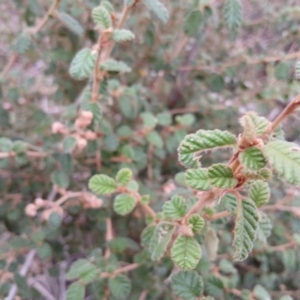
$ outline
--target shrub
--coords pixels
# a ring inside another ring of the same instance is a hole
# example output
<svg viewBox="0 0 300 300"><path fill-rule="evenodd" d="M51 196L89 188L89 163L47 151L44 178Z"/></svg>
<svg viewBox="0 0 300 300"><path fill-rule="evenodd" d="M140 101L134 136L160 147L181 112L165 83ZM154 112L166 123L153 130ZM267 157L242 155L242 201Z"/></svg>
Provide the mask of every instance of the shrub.
<svg viewBox="0 0 300 300"><path fill-rule="evenodd" d="M1 74L0 140L1 242L1 259L0 296L9 300L18 296L22 299L240 299L299 299L299 228L300 213L299 198L300 172L299 124L293 115L300 104L297 57L299 6L278 1L265 5L257 1L243 3L239 0L210 1L202 0L188 2L151 0L99 1L54 0L52 4L31 0L23 4L16 0L0 5L5 13L0 19L8 25L2 37L5 64Z"/></svg>

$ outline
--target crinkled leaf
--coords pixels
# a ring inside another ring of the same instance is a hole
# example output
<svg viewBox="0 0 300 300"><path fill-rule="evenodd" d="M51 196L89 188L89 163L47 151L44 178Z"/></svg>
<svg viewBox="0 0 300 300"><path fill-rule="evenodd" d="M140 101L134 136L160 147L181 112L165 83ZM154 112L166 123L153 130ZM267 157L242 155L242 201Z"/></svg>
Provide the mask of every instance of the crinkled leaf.
<svg viewBox="0 0 300 300"><path fill-rule="evenodd" d="M235 195L230 193L226 193L220 200L220 204L223 208L229 212L234 213L235 213L238 205L238 201Z"/></svg>
<svg viewBox="0 0 300 300"><path fill-rule="evenodd" d="M135 207L136 203L136 201L134 197L128 194L122 193L124 194L121 194L117 195L114 201L114 205L113 205L115 212L121 215L125 215L130 213Z"/></svg>
<svg viewBox="0 0 300 300"><path fill-rule="evenodd" d="M115 42L123 42L132 40L136 37L135 36L130 30L124 29L116 29L113 31L112 38Z"/></svg>
<svg viewBox="0 0 300 300"><path fill-rule="evenodd" d="M165 6L158 0L142 0L143 4L156 15L156 17L162 21L163 23L167 23L169 16L168 12Z"/></svg>
<svg viewBox="0 0 300 300"><path fill-rule="evenodd" d="M239 201L237 216L234 233L234 239L233 243L235 247L235 251L234 258L237 260L243 260L247 258L253 247L253 243L256 237L256 232L258 225L258 219L259 221L257 210L255 205L253 201L249 199L244 199L241 201Z"/></svg>
<svg viewBox="0 0 300 300"><path fill-rule="evenodd" d="M152 131L148 133L146 137L147 141L151 144L157 147L158 148L162 148L163 146L163 140L162 138L157 131Z"/></svg>
<svg viewBox="0 0 300 300"><path fill-rule="evenodd" d="M176 238L171 249L171 257L174 262L181 270L186 270L184 271L190 270L195 268L199 261L201 257L201 250L200 246L196 240L192 237L181 235Z"/></svg>
<svg viewBox="0 0 300 300"><path fill-rule="evenodd" d="M63 143L63 148L64 152L69 153L70 153L75 149L77 142L75 138L71 136L68 136L64 138Z"/></svg>
<svg viewBox="0 0 300 300"><path fill-rule="evenodd" d="M68 286L66 294L66 300L84 300L85 288L85 286L78 282L75 282Z"/></svg>
<svg viewBox="0 0 300 300"><path fill-rule="evenodd" d="M89 48L85 48L76 53L76 54L71 63L69 71L71 76L75 79L80 80L84 79L89 77L95 65L96 60L96 56Z"/></svg>
<svg viewBox="0 0 300 300"><path fill-rule="evenodd" d="M126 299L128 296L131 290L131 282L127 275L121 274L109 279L108 282L108 286L111 294L114 298L119 299Z"/></svg>
<svg viewBox="0 0 300 300"><path fill-rule="evenodd" d="M199 158L201 152L215 149L220 148L233 147L236 143L236 137L228 131L222 131L217 129L215 130L199 130L194 134L190 134L186 136L179 146L178 151L179 160L183 165L187 167L194 168L198 166L197 161Z"/></svg>
<svg viewBox="0 0 300 300"><path fill-rule="evenodd" d="M240 153L239 158L241 162L245 167L250 169L253 170L257 170L261 169L265 166L267 162L262 151L262 150L257 147L249 147L242 152Z"/></svg>
<svg viewBox="0 0 300 300"><path fill-rule="evenodd" d="M84 28L82 26L74 17L67 13L66 12L56 11L56 16L69 30L73 32L79 36L83 36L84 32Z"/></svg>
<svg viewBox="0 0 300 300"><path fill-rule="evenodd" d="M202 13L198 8L197 10L193 10L193 11L189 13L185 21L184 25L184 29L183 29L185 34L191 37L195 37L197 34L201 25L203 24L204 18Z"/></svg>
<svg viewBox="0 0 300 300"><path fill-rule="evenodd" d="M149 249L152 237L156 229L156 225L150 224L152 225L148 225L142 232L141 237L141 243L144 248Z"/></svg>
<svg viewBox="0 0 300 300"><path fill-rule="evenodd" d="M223 299L224 295L224 284L221 278L216 277L212 275L208 277L205 282L205 289L207 294L218 299Z"/></svg>
<svg viewBox="0 0 300 300"><path fill-rule="evenodd" d="M281 176L290 183L294 185L300 184L300 149L296 144L284 141L273 141L264 146L264 152L267 159L270 164L278 173Z"/></svg>
<svg viewBox="0 0 300 300"><path fill-rule="evenodd" d="M172 290L176 296L177 296L185 300L192 300L197 299L202 295L203 291L203 282L201 276L200 277L196 271L191 271L187 272L183 271L179 271L179 272L173 275L172 278L171 284Z"/></svg>
<svg viewBox="0 0 300 300"><path fill-rule="evenodd" d="M256 112L250 111L251 112L247 112L247 114L241 118L240 117L240 122L241 124L244 128L247 127L251 126L255 128L255 135L257 136L261 135L266 131L270 124L270 122L264 117L258 116ZM248 125L250 121L252 125Z"/></svg>
<svg viewBox="0 0 300 300"><path fill-rule="evenodd" d="M114 179L106 175L102 174L98 175L98 174L91 177L88 184L89 187L94 193L99 194L110 194L115 192L117 188L117 187L116 183Z"/></svg>
<svg viewBox="0 0 300 300"><path fill-rule="evenodd" d="M116 176L116 180L118 184L122 185L120 186L125 186L131 181L132 177L132 171L128 168L124 168L119 170Z"/></svg>
<svg viewBox="0 0 300 300"><path fill-rule="evenodd" d="M149 250L151 255L151 259L153 260L157 260L161 259L165 252L170 241L175 228L173 225L164 223L162 222L157 225L151 239L149 246Z"/></svg>
<svg viewBox="0 0 300 300"><path fill-rule="evenodd" d="M62 170L55 170L51 175L51 179L52 183L60 187L61 188L65 189L69 186L70 182L70 180L68 174Z"/></svg>
<svg viewBox="0 0 300 300"><path fill-rule="evenodd" d="M185 204L185 200L183 197L176 195L164 204L163 209L164 214L169 218L174 220L182 218L186 213L187 209L186 202Z"/></svg>
<svg viewBox="0 0 300 300"><path fill-rule="evenodd" d="M192 214L188 219L188 224L192 226L192 228L193 232L197 232L203 229L205 222L204 218L197 214Z"/></svg>
<svg viewBox="0 0 300 300"><path fill-rule="evenodd" d="M225 0L224 7L224 17L226 25L230 31L235 32L241 26L243 14L242 13L242 5L241 0Z"/></svg>
<svg viewBox="0 0 300 300"><path fill-rule="evenodd" d="M112 21L111 16L109 12L105 7L101 5L102 6L95 7L92 12L92 17L94 22L102 28L107 29L111 27L112 27Z"/></svg>
<svg viewBox="0 0 300 300"><path fill-rule="evenodd" d="M102 70L104 70L110 72L118 72L122 73L131 72L131 68L125 63L123 61L119 61L112 59L108 59L103 62L102 62L100 66Z"/></svg>
<svg viewBox="0 0 300 300"><path fill-rule="evenodd" d="M271 235L272 225L272 224L270 220L266 214L262 212L260 212L260 219L258 224L257 235L257 239L265 243L267 242L267 238Z"/></svg>
<svg viewBox="0 0 300 300"><path fill-rule="evenodd" d="M17 52L17 53L22 55L23 54L27 51L28 51L32 43L31 37L29 34L22 32L23 33L19 34L14 42L13 46L13 50Z"/></svg>
<svg viewBox="0 0 300 300"><path fill-rule="evenodd" d="M269 184L265 182L260 180L256 180L258 181L253 182L250 188L249 195L252 200L253 200L257 207L260 207L269 201L270 195L270 190L268 185Z"/></svg>
<svg viewBox="0 0 300 300"><path fill-rule="evenodd" d="M197 168L199 169L190 169L186 171L185 176L185 183L190 187L197 190L207 191L208 190L211 188L210 181L208 177L208 173L207 169L201 168Z"/></svg>
<svg viewBox="0 0 300 300"><path fill-rule="evenodd" d="M233 173L230 167L227 166L223 164L215 164L208 169L208 176L212 185L219 188L229 188L233 187L237 184L237 180L233 177Z"/></svg>

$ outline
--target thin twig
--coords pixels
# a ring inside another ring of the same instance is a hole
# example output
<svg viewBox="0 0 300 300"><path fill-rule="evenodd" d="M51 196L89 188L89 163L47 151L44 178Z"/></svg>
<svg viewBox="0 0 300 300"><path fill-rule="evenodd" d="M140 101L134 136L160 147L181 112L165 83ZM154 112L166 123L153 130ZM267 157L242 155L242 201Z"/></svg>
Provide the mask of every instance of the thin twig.
<svg viewBox="0 0 300 300"><path fill-rule="evenodd" d="M113 238L113 230L111 218L106 218L106 235L105 237L106 243L112 240ZM110 249L108 245L107 246L105 253L105 258L107 259L110 255Z"/></svg>
<svg viewBox="0 0 300 300"><path fill-rule="evenodd" d="M109 278L114 277L122 273L128 272L135 269L139 267L140 265L136 263L135 263L128 265L120 268L111 273L105 272L104 271L101 275L101 278Z"/></svg>

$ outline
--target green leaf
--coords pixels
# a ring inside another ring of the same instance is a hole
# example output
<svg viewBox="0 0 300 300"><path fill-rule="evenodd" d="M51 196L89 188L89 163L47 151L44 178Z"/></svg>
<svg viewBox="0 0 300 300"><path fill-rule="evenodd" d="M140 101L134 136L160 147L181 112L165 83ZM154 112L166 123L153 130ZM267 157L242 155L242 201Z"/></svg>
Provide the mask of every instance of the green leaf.
<svg viewBox="0 0 300 300"><path fill-rule="evenodd" d="M31 37L29 34L22 32L23 33L19 34L14 42L13 47L12 47L14 51L21 55L26 53L29 49L32 43Z"/></svg>
<svg viewBox="0 0 300 300"><path fill-rule="evenodd" d="M293 298L292 297L288 295L286 295L282 296L279 300L293 300Z"/></svg>
<svg viewBox="0 0 300 300"><path fill-rule="evenodd" d="M206 293L213 297L217 298L218 299L223 299L224 297L224 284L221 278L216 277L211 275L212 276L207 277L205 284Z"/></svg>
<svg viewBox="0 0 300 300"><path fill-rule="evenodd" d="M175 195L168 201L163 205L163 211L165 215L169 218L174 220L182 218L186 213L187 211L187 207L185 201L186 200L182 197L177 195Z"/></svg>
<svg viewBox="0 0 300 300"><path fill-rule="evenodd" d="M205 239L204 243L206 247L207 251L208 258L212 261L213 261L216 259L219 245L219 239L217 236L216 231L211 228L210 228L206 231L205 235Z"/></svg>
<svg viewBox="0 0 300 300"><path fill-rule="evenodd" d="M171 249L171 257L174 262L181 270L185 270L185 271L193 269L196 267L201 257L201 250L200 246L197 241L193 238L188 236L181 235L176 238Z"/></svg>
<svg viewBox="0 0 300 300"><path fill-rule="evenodd" d="M113 278L110 278L108 281L108 286L111 294L114 298L119 299L126 299L128 296L131 290L131 282L127 275L121 274Z"/></svg>
<svg viewBox="0 0 300 300"><path fill-rule="evenodd" d="M250 169L253 170L257 170L261 169L265 166L267 162L261 149L260 149L256 147L249 147L242 152L240 153L239 158L241 162L245 167Z"/></svg>
<svg viewBox="0 0 300 300"><path fill-rule="evenodd" d="M260 219L258 224L257 235L257 239L265 243L267 243L267 238L271 235L272 225L270 220L265 213L261 212L260 213Z"/></svg>
<svg viewBox="0 0 300 300"><path fill-rule="evenodd" d="M38 247L37 250L38 257L42 260L48 259L51 258L52 254L52 250L51 246L47 243L44 243Z"/></svg>
<svg viewBox="0 0 300 300"><path fill-rule="evenodd" d="M114 201L114 205L113 205L115 212L123 216L128 214L134 209L136 205L136 201L134 197L128 194L123 193L116 196Z"/></svg>
<svg viewBox="0 0 300 300"><path fill-rule="evenodd" d="M233 147L236 143L236 137L228 131L222 131L217 129L215 130L199 130L194 134L190 134L186 136L179 146L178 150L179 160L183 165L189 168L195 168L198 166L197 161L199 158L201 152L211 150L218 148L224 148Z"/></svg>
<svg viewBox="0 0 300 300"><path fill-rule="evenodd" d="M150 224L152 225L148 225L142 232L141 237L141 243L144 248L149 249L151 242L151 240L156 228L156 225Z"/></svg>
<svg viewBox="0 0 300 300"><path fill-rule="evenodd" d="M95 175L90 178L88 183L89 189L91 189L94 193L99 194L111 194L115 192L117 188L117 185L114 179L106 175L102 174L98 175Z"/></svg>
<svg viewBox="0 0 300 300"><path fill-rule="evenodd" d="M191 12L190 12L185 21L183 30L185 34L191 37L195 37L197 35L198 31L204 20L203 16L200 10L199 11L198 9Z"/></svg>
<svg viewBox="0 0 300 300"><path fill-rule="evenodd" d="M84 32L84 28L82 26L74 17L69 14L65 12L56 11L56 17L71 31L79 36L83 36Z"/></svg>
<svg viewBox="0 0 300 300"><path fill-rule="evenodd" d="M14 141L13 145L12 146L12 151L16 152L18 154L24 154L26 151L28 147L28 144L26 142L19 140L18 141Z"/></svg>
<svg viewBox="0 0 300 300"><path fill-rule="evenodd" d="M168 245L170 241L175 228L173 225L164 223L162 222L157 225L153 234L149 245L149 250L151 255L151 259L154 260L160 260L164 254Z"/></svg>
<svg viewBox="0 0 300 300"><path fill-rule="evenodd" d="M113 31L112 38L115 42L123 42L132 40L136 37L135 36L130 30L124 29L116 29Z"/></svg>
<svg viewBox="0 0 300 300"><path fill-rule="evenodd" d="M151 144L158 148L162 148L163 146L163 140L162 138L157 131L152 131L148 133L146 137L147 141Z"/></svg>
<svg viewBox="0 0 300 300"><path fill-rule="evenodd" d="M122 73L131 72L131 68L125 63L121 61L119 61L112 59L108 59L103 62L102 62L100 66L102 70L104 70L110 72L118 72Z"/></svg>
<svg viewBox="0 0 300 300"><path fill-rule="evenodd" d="M113 5L110 1L111 0L106 1L108 0L102 0L101 2L101 6L105 7L107 11L109 11L111 13L115 11L115 9Z"/></svg>
<svg viewBox="0 0 300 300"><path fill-rule="evenodd" d="M208 173L207 169L201 168L197 168L199 169L190 169L186 171L185 176L185 183L190 187L197 190L206 191L210 189L211 187L210 182L208 177Z"/></svg>
<svg viewBox="0 0 300 300"><path fill-rule="evenodd" d="M256 232L258 225L258 216L256 207L252 200L248 199L244 199L241 201L239 201L237 216L234 233L234 239L233 243L235 247L235 251L234 258L237 260L242 260L246 259L248 255L251 251L253 247L253 243L256 237Z"/></svg>
<svg viewBox="0 0 300 300"><path fill-rule="evenodd" d="M84 300L85 291L85 287L81 284L77 282L75 282L68 286L66 294L66 300Z"/></svg>
<svg viewBox="0 0 300 300"><path fill-rule="evenodd" d="M256 285L253 290L253 294L257 300L270 300L272 299L268 292L265 288L260 285Z"/></svg>
<svg viewBox="0 0 300 300"><path fill-rule="evenodd" d="M270 190L268 185L266 182L259 180L258 180L254 182L253 183L250 188L249 195L252 200L253 200L257 207L260 207L269 201L270 195Z"/></svg>
<svg viewBox="0 0 300 300"><path fill-rule="evenodd" d="M125 186L131 181L132 177L132 171L128 168L124 168L119 170L116 176L116 180L118 184L122 185L120 186Z"/></svg>
<svg viewBox="0 0 300 300"><path fill-rule="evenodd" d="M7 152L8 152L12 151L13 147L13 144L11 140L5 137L1 137L0 140L0 151Z"/></svg>
<svg viewBox="0 0 300 300"><path fill-rule="evenodd" d="M242 16L243 18L242 9L242 5L241 0L225 0L224 7L224 17L226 25L231 32L236 32L238 28L242 25Z"/></svg>
<svg viewBox="0 0 300 300"><path fill-rule="evenodd" d="M295 78L299 80L300 78L300 61L297 61L295 67Z"/></svg>
<svg viewBox="0 0 300 300"><path fill-rule="evenodd" d="M281 80L285 80L289 79L290 75L290 73L291 69L289 64L285 62L278 62L280 63L276 64L274 72L276 79Z"/></svg>
<svg viewBox="0 0 300 300"><path fill-rule="evenodd" d="M192 225L192 228L193 232L197 232L203 229L205 224L205 219L197 214L193 214L188 218L188 222L186 222L190 225Z"/></svg>
<svg viewBox="0 0 300 300"><path fill-rule="evenodd" d="M148 128L154 128L156 125L158 120L157 119L152 113L148 112L145 112L141 114L141 117L143 121L145 127Z"/></svg>
<svg viewBox="0 0 300 300"><path fill-rule="evenodd" d="M169 16L168 12L165 6L158 0L142 0L143 4L156 15L156 17L164 23L167 23Z"/></svg>
<svg viewBox="0 0 300 300"><path fill-rule="evenodd" d="M55 170L51 175L51 179L52 183L60 187L61 188L65 189L69 186L70 182L69 176L62 170Z"/></svg>
<svg viewBox="0 0 300 300"><path fill-rule="evenodd" d="M256 112L250 111L251 112L247 112L247 114L241 118L240 117L240 122L243 127L252 126L250 127L255 128L255 135L257 135L258 136L263 134L267 129L271 123L266 118L258 116ZM248 123L251 122L251 124Z"/></svg>
<svg viewBox="0 0 300 300"><path fill-rule="evenodd" d="M107 29L111 27L112 27L112 21L111 16L109 12L105 7L101 5L93 9L92 14L93 21L102 28Z"/></svg>
<svg viewBox="0 0 300 300"><path fill-rule="evenodd" d="M166 111L164 112L158 113L156 117L157 117L158 124L163 126L167 126L171 125L172 121L172 114L171 116L170 112Z"/></svg>
<svg viewBox="0 0 300 300"><path fill-rule="evenodd" d="M284 141L273 141L264 146L264 152L267 159L270 164L278 173L281 176L290 183L294 185L300 184L300 150L296 144Z"/></svg>
<svg viewBox="0 0 300 300"><path fill-rule="evenodd" d="M192 114L186 114L182 115L179 115L175 117L176 122L185 126L192 126L190 125L194 124L195 120L196 120L194 115Z"/></svg>
<svg viewBox="0 0 300 300"><path fill-rule="evenodd" d="M208 170L208 176L210 180L212 185L219 188L229 188L233 187L237 184L237 180L233 177L233 173L230 167L227 166L223 164L216 164L211 166Z"/></svg>
<svg viewBox="0 0 300 300"><path fill-rule="evenodd" d="M229 212L234 213L235 213L238 205L238 201L235 195L230 193L226 193L221 199L220 201L220 205L226 210Z"/></svg>
<svg viewBox="0 0 300 300"><path fill-rule="evenodd" d="M172 290L176 296L177 296L185 300L194 300L201 296L203 291L203 282L201 276L198 275L196 271L191 271L187 272L183 271L179 271L179 272L173 275L172 278L171 284Z"/></svg>
<svg viewBox="0 0 300 300"><path fill-rule="evenodd" d="M71 136L68 136L64 138L63 143L63 148L64 152L69 153L71 153L75 148L77 143L75 138Z"/></svg>
<svg viewBox="0 0 300 300"><path fill-rule="evenodd" d="M52 212L49 217L48 222L49 225L53 228L59 228L61 226L62 220L62 216L56 212Z"/></svg>
<svg viewBox="0 0 300 300"><path fill-rule="evenodd" d="M89 77L95 65L96 60L96 56L89 48L85 48L76 53L76 54L71 63L69 71L70 74L74 79L81 80Z"/></svg>
<svg viewBox="0 0 300 300"><path fill-rule="evenodd" d="M92 264L86 259L78 259L72 264L69 270L66 274L66 279L68 280L72 280L77 279L79 278L81 273L81 269L86 269L86 266L90 266Z"/></svg>

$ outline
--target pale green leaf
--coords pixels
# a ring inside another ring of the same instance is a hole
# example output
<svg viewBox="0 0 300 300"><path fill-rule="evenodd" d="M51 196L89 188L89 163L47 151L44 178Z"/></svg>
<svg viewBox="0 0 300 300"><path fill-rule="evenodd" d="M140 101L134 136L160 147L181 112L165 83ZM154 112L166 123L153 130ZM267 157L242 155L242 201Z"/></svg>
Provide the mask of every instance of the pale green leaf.
<svg viewBox="0 0 300 300"><path fill-rule="evenodd" d="M70 180L68 174L62 170L55 170L51 175L51 179L52 183L60 187L61 188L65 189L69 186L70 182Z"/></svg>
<svg viewBox="0 0 300 300"><path fill-rule="evenodd" d="M272 300L272 299L268 292L265 288L260 285L256 285L253 290L253 294L257 300Z"/></svg>
<svg viewBox="0 0 300 300"><path fill-rule="evenodd" d="M115 9L112 3L110 2L112 1L106 0L102 0L101 2L101 6L105 7L107 11L109 11L111 13L115 11Z"/></svg>
<svg viewBox="0 0 300 300"><path fill-rule="evenodd" d="M234 258L237 260L243 260L247 258L253 247L253 243L256 237L256 232L258 225L258 215L256 207L253 201L249 199L244 199L239 202L237 216L234 233L234 239L233 243L235 247L235 251Z"/></svg>
<svg viewBox="0 0 300 300"><path fill-rule="evenodd" d="M185 21L184 26L184 33L189 36L191 37L195 37L198 33L200 27L203 23L204 19L202 12L198 9L197 10L193 10L193 11L189 13Z"/></svg>
<svg viewBox="0 0 300 300"><path fill-rule="evenodd" d="M188 219L188 224L192 226L192 228L193 232L197 232L203 229L205 224L205 222L204 218L197 214L192 214Z"/></svg>
<svg viewBox="0 0 300 300"><path fill-rule="evenodd" d="M132 171L128 168L124 168L119 170L116 176L116 180L118 184L122 185L120 186L125 186L131 181L132 177Z"/></svg>
<svg viewBox="0 0 300 300"><path fill-rule="evenodd" d="M89 48L85 48L76 53L76 54L71 63L69 71L70 74L74 79L81 80L89 77L95 65L96 60L96 56Z"/></svg>
<svg viewBox="0 0 300 300"><path fill-rule="evenodd" d="M119 61L112 59L108 59L103 62L102 62L100 66L102 70L104 70L110 72L118 72L122 73L131 72L131 68L125 63L123 61Z"/></svg>
<svg viewBox="0 0 300 300"><path fill-rule="evenodd" d="M194 168L198 166L197 162L199 159L200 153L203 151L213 150L219 148L224 148L233 147L236 143L236 137L228 131L222 131L217 129L215 130L199 130L194 134L190 134L186 136L179 146L178 151L179 160L183 165L187 167Z"/></svg>
<svg viewBox="0 0 300 300"><path fill-rule="evenodd" d="M267 242L267 238L271 235L272 225L271 221L270 220L265 213L261 212L260 213L260 219L258 224L257 235L257 239L265 243Z"/></svg>
<svg viewBox="0 0 300 300"><path fill-rule="evenodd" d="M140 116L143 121L144 126L147 128L154 128L156 125L158 120L157 119L151 112L145 112L140 115Z"/></svg>
<svg viewBox="0 0 300 300"><path fill-rule="evenodd" d="M162 138L157 131L152 131L148 133L146 137L147 141L151 144L158 148L162 148L163 146L163 140Z"/></svg>
<svg viewBox="0 0 300 300"><path fill-rule="evenodd" d="M295 300L289 295L284 295L286 296L282 296L279 300Z"/></svg>
<svg viewBox="0 0 300 300"><path fill-rule="evenodd" d="M71 136L68 136L64 138L63 143L63 148L64 152L69 153L70 153L75 149L77 142L75 138Z"/></svg>
<svg viewBox="0 0 300 300"><path fill-rule="evenodd" d="M165 6L158 0L142 0L143 4L156 15L156 17L162 21L163 23L167 23L169 16L168 12Z"/></svg>
<svg viewBox="0 0 300 300"><path fill-rule="evenodd" d="M114 205L113 205L115 212L123 216L128 214L135 208L136 204L136 199L132 196L124 193L122 194L117 195L114 201Z"/></svg>
<svg viewBox="0 0 300 300"><path fill-rule="evenodd" d="M150 224L152 225L148 225L142 232L141 237L141 243L144 248L149 249L151 242L152 237L156 229L156 225Z"/></svg>
<svg viewBox="0 0 300 300"><path fill-rule="evenodd" d="M246 148L243 152L240 153L239 158L241 162L245 167L250 169L253 170L257 170L261 169L265 166L267 162L262 151L262 150L257 147L248 147L250 148Z"/></svg>
<svg viewBox="0 0 300 300"><path fill-rule="evenodd" d="M179 272L173 275L172 277L171 284L172 290L176 296L177 296L185 300L195 300L202 295L203 291L203 282L201 276L198 275L196 271L191 271L187 272L183 271L179 271Z"/></svg>
<svg viewBox="0 0 300 300"><path fill-rule="evenodd" d="M187 209L186 202L185 204L185 200L183 197L176 195L175 195L168 201L163 205L163 211L165 215L169 218L174 220L182 218L186 213Z"/></svg>
<svg viewBox="0 0 300 300"><path fill-rule="evenodd" d="M295 67L295 78L299 80L300 78L300 61L297 61Z"/></svg>
<svg viewBox="0 0 300 300"><path fill-rule="evenodd" d="M85 288L83 285L78 282L75 282L68 286L66 294L66 300L84 300Z"/></svg>
<svg viewBox="0 0 300 300"><path fill-rule="evenodd" d="M37 249L37 254L40 259L43 260L51 258L53 250L52 252L52 250L51 246L47 243L44 242L44 243L40 245Z"/></svg>
<svg viewBox="0 0 300 300"><path fill-rule="evenodd" d="M242 5L241 0L225 0L224 7L224 17L226 25L230 31L235 32L241 26L242 22L243 13L242 12Z"/></svg>
<svg viewBox="0 0 300 300"><path fill-rule="evenodd" d="M105 7L101 5L93 9L92 14L93 21L102 28L107 29L111 27L112 27L112 21L111 16L109 12Z"/></svg>
<svg viewBox="0 0 300 300"><path fill-rule="evenodd" d="M30 35L24 32L20 33L22 34L19 34L14 42L13 47L12 47L14 51L21 55L26 53L29 49L32 43L32 40Z"/></svg>
<svg viewBox="0 0 300 300"><path fill-rule="evenodd" d="M238 205L238 201L235 195L230 193L226 193L220 200L220 204L223 208L229 212L234 213L235 213Z"/></svg>
<svg viewBox="0 0 300 300"><path fill-rule="evenodd" d="M99 194L111 194L115 192L117 188L117 185L114 179L106 175L102 174L98 175L99 174L92 176L89 180L88 186L94 193Z"/></svg>
<svg viewBox="0 0 300 300"><path fill-rule="evenodd" d="M190 187L197 190L207 191L208 190L211 188L210 181L209 181L207 169L201 168L197 168L199 169L190 169L186 171L185 176L185 183Z"/></svg>
<svg viewBox="0 0 300 300"><path fill-rule="evenodd" d="M195 268L199 261L201 257L201 250L200 246L197 241L193 238L188 236L181 235L176 238L171 249L171 257L173 261L181 270L186 270L184 271L190 270Z"/></svg>
<svg viewBox="0 0 300 300"><path fill-rule="evenodd" d="M73 32L79 36L83 36L84 32L84 28L82 26L74 17L67 13L66 12L56 11L56 16L69 30Z"/></svg>
<svg viewBox="0 0 300 300"><path fill-rule="evenodd" d="M74 262L71 266L69 271L67 272L66 277L69 280L80 279L82 283L86 284L93 281L98 275L99 273L97 267L85 259L78 259L78 260Z"/></svg>
<svg viewBox="0 0 300 300"><path fill-rule="evenodd" d="M268 185L269 184L265 182L260 180L256 180L258 181L253 182L250 188L249 195L252 200L253 200L257 207L260 207L269 201L270 195L270 190Z"/></svg>
<svg viewBox="0 0 300 300"><path fill-rule="evenodd" d="M123 42L132 40L136 37L135 36L130 30L124 29L116 29L113 31L112 38L115 42Z"/></svg>
<svg viewBox="0 0 300 300"><path fill-rule="evenodd" d="M294 185L300 184L300 150L296 144L284 141L273 141L264 146L264 152L267 159L270 164L278 173L281 176L290 183Z"/></svg>
<svg viewBox="0 0 300 300"><path fill-rule="evenodd" d="M258 116L256 112L250 111L251 112L247 112L247 114L241 118L240 117L240 122L243 127L249 126L249 120L251 121L252 125L255 129L255 134L258 136L263 134L267 129L271 123L264 117Z"/></svg>
<svg viewBox="0 0 300 300"><path fill-rule="evenodd" d="M207 294L218 299L223 299L224 297L224 284L221 278L216 277L212 275L208 277L207 276L205 283L205 289Z"/></svg>
<svg viewBox="0 0 300 300"><path fill-rule="evenodd" d="M185 114L183 115L179 115L175 117L176 122L185 126L191 126L196 120L195 116L192 114Z"/></svg>
<svg viewBox="0 0 300 300"><path fill-rule="evenodd" d="M233 173L230 167L227 166L223 164L216 164L211 166L208 170L208 176L210 180L212 185L219 188L230 188L234 187L237 183L237 180L233 177Z"/></svg>
<svg viewBox="0 0 300 300"><path fill-rule="evenodd" d="M149 250L151 255L151 259L153 260L157 260L161 259L165 252L170 241L175 228L173 225L164 223L162 222L157 225L151 239L149 246Z"/></svg>
<svg viewBox="0 0 300 300"><path fill-rule="evenodd" d="M218 250L219 243L219 239L217 236L216 231L211 228L210 228L206 231L205 236L205 238L204 243L206 247L207 251L208 258L212 261L213 261L216 259Z"/></svg>
<svg viewBox="0 0 300 300"><path fill-rule="evenodd" d="M122 300L127 298L131 290L131 282L127 275L121 274L113 278L110 278L108 281L108 286L111 294L114 298Z"/></svg>

